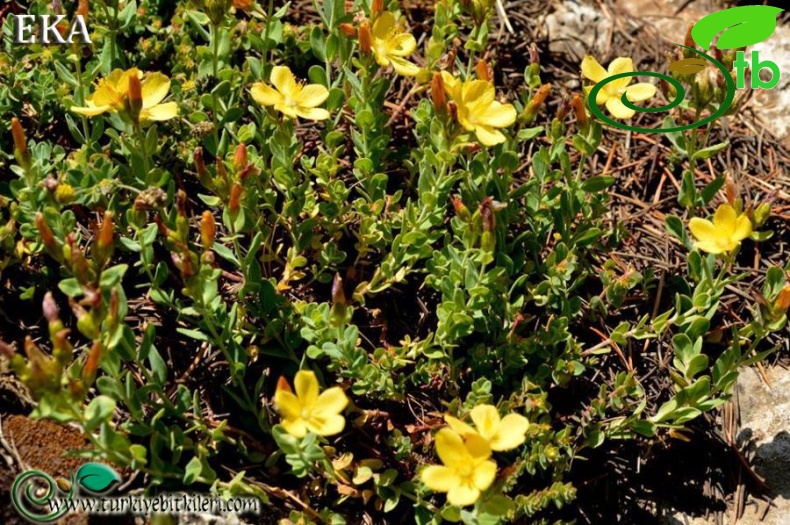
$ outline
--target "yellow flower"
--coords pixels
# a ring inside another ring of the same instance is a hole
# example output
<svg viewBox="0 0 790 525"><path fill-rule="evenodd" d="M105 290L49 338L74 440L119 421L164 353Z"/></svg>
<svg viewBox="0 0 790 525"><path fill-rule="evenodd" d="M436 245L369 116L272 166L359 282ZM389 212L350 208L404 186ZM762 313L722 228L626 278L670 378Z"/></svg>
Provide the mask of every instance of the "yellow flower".
<svg viewBox="0 0 790 525"><path fill-rule="evenodd" d="M446 492L449 503L461 507L474 504L482 492L490 487L496 476L497 466L494 461L490 460L491 450L486 442L478 435L470 435L465 441L457 432L445 427L437 433L435 439L436 452L444 465L430 465L421 472L421 480L430 489L436 492Z"/></svg>
<svg viewBox="0 0 790 525"><path fill-rule="evenodd" d="M417 42L413 35L398 31L396 17L389 11L380 14L372 25L372 44L371 49L378 64L383 67L391 65L398 74L406 76L415 76L421 71L419 67L405 58L413 54L417 47Z"/></svg>
<svg viewBox="0 0 790 525"><path fill-rule="evenodd" d="M315 373L311 371L301 370L294 377L295 394L293 393L287 380L281 376L278 382L274 397L274 404L276 409L282 417L281 424L288 433L298 438L304 437L309 431L324 437L340 433L345 425L345 419L341 414L347 405L349 401L342 388L338 387L329 388L319 395L319 385Z"/></svg>
<svg viewBox="0 0 790 525"><path fill-rule="evenodd" d="M505 142L506 136L496 129L510 127L515 122L517 114L513 106L495 101L495 88L491 82L482 80L474 80L462 82L446 72L442 72L442 77L447 93L456 104L458 122L468 131L474 131L481 144L488 146L492 146Z"/></svg>
<svg viewBox="0 0 790 525"><path fill-rule="evenodd" d="M473 434L479 435L486 440L492 450L497 451L504 451L516 448L523 444L525 440L525 434L529 426L529 421L524 417L515 413L508 414L502 419L496 407L492 405L477 405L470 412L475 428L452 416L445 415L445 420L452 429L466 438Z"/></svg>
<svg viewBox="0 0 790 525"><path fill-rule="evenodd" d="M692 218L689 223L689 228L696 241L694 247L712 254L719 254L732 251L739 246L741 241L752 234L752 223L746 214L739 214L730 204L722 204L717 208L712 222L708 220L696 217Z"/></svg>
<svg viewBox="0 0 790 525"><path fill-rule="evenodd" d="M310 84L305 86L297 82L293 74L289 68L284 66L275 66L272 71L270 80L274 88L260 82L255 83L250 90L253 99L259 104L265 106L273 106L278 111L290 118L300 117L315 121L328 119L330 115L328 111L318 107L325 102L329 95L328 90L324 86L317 84Z"/></svg>
<svg viewBox="0 0 790 525"><path fill-rule="evenodd" d="M629 119L634 116L635 111L626 107L621 100L623 93L627 93L628 100L632 102L646 101L656 95L655 85L648 83L638 83L628 87L633 77L626 77L609 82L597 93L596 102L599 106L605 104L610 114L616 118ZM583 77L598 83L609 77L623 73L629 73L634 71L632 58L619 57L611 62L607 72L594 57L588 55L583 60L581 67ZM592 86L583 88L588 95Z"/></svg>
<svg viewBox="0 0 790 525"><path fill-rule="evenodd" d="M88 116L95 116L106 112L117 113L129 116L130 112L129 78L133 75L140 79L142 104L139 116L139 122L154 121L163 121L176 117L178 113L178 106L175 102L162 103L170 89L170 79L164 74L158 72L142 74L136 67L125 71L118 69L111 72L109 76L99 81L95 92L86 98L86 107L71 106L71 111Z"/></svg>

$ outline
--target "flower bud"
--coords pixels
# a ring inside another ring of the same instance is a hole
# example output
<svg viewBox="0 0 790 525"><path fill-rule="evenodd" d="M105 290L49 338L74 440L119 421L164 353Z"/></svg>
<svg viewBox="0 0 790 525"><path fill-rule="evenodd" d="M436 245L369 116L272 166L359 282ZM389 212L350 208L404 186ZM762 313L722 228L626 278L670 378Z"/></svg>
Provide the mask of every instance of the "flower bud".
<svg viewBox="0 0 790 525"><path fill-rule="evenodd" d="M566 119L571 109L567 94L562 99L558 107L557 112L555 117L557 121L562 122Z"/></svg>
<svg viewBox="0 0 790 525"><path fill-rule="evenodd" d="M763 202L754 210L753 217L753 224L755 228L762 227L767 221L770 217L771 213L771 204L767 202Z"/></svg>
<svg viewBox="0 0 790 525"><path fill-rule="evenodd" d="M384 4L383 0L371 0L371 12L372 14L376 14L381 13L384 9Z"/></svg>
<svg viewBox="0 0 790 525"><path fill-rule="evenodd" d="M52 231L49 227L42 213L38 212L35 217L35 222L40 236L45 247L50 254L51 255L58 260L62 257L62 250L60 249Z"/></svg>
<svg viewBox="0 0 790 525"><path fill-rule="evenodd" d="M216 225L214 217L210 211L207 210L203 212L200 226L201 236L201 244L204 250L207 251L212 249L215 241L216 229Z"/></svg>
<svg viewBox="0 0 790 525"><path fill-rule="evenodd" d="M113 214L107 210L104 215L104 219L98 231L95 249L95 255L94 259L98 267L102 268L112 255L114 240L114 227Z"/></svg>
<svg viewBox="0 0 790 525"><path fill-rule="evenodd" d="M586 129L589 121L583 101L581 97L577 94L575 94L571 102L571 105L574 111L576 117L577 125L582 129Z"/></svg>
<svg viewBox="0 0 790 525"><path fill-rule="evenodd" d="M230 197L229 202L229 210L231 214L236 214L238 211L240 205L240 201L243 189L240 183L235 183L232 188Z"/></svg>
<svg viewBox="0 0 790 525"><path fill-rule="evenodd" d="M783 312L787 312L790 307L790 285L786 285L780 292L774 304L775 309L779 310Z"/></svg>
<svg viewBox="0 0 790 525"><path fill-rule="evenodd" d="M437 114L443 114L446 110L445 88L442 76L440 73L436 72L433 76L431 84L431 89L430 93L432 102L435 110Z"/></svg>
<svg viewBox="0 0 790 525"><path fill-rule="evenodd" d="M82 17L86 23L89 16L89 4L88 0L79 0L77 9L75 14Z"/></svg>
<svg viewBox="0 0 790 525"><path fill-rule="evenodd" d="M252 0L232 0L232 5L237 9L244 10L242 11L249 12L252 6Z"/></svg>
<svg viewBox="0 0 790 525"><path fill-rule="evenodd" d="M208 189L212 189L213 185L208 173L203 156L203 151L201 147L197 147L194 151L193 156L193 160L196 170L198 180L202 185Z"/></svg>
<svg viewBox="0 0 790 525"><path fill-rule="evenodd" d="M235 151L234 160L234 169L237 174L243 171L247 167L248 163L248 158L246 145L242 143L238 145Z"/></svg>
<svg viewBox="0 0 790 525"><path fill-rule="evenodd" d="M48 323L53 323L59 321L59 310L51 292L46 292L42 305L43 314Z"/></svg>
<svg viewBox="0 0 790 525"><path fill-rule="evenodd" d="M15 157L19 165L26 171L30 169L30 153L28 149L24 130L19 120L15 116L11 122L11 128L14 147L14 151Z"/></svg>
<svg viewBox="0 0 790 525"><path fill-rule="evenodd" d="M536 45L534 42L529 45L529 56L530 64L535 65L540 65L539 53Z"/></svg>
<svg viewBox="0 0 790 525"><path fill-rule="evenodd" d="M347 23L340 23L339 27L341 31L346 37L351 38L357 38L358 33L356 28L353 24Z"/></svg>
<svg viewBox="0 0 790 525"><path fill-rule="evenodd" d="M684 45L687 47L695 48L696 44L693 38L692 34L692 30L694 26L694 23L689 23L687 29L684 40Z"/></svg>
<svg viewBox="0 0 790 525"><path fill-rule="evenodd" d="M536 91L532 98L527 104L522 118L525 123L529 123L534 120L548 96L552 88L551 84L544 84Z"/></svg>
<svg viewBox="0 0 790 525"><path fill-rule="evenodd" d="M372 41L371 31L369 23L366 21L360 24L358 32L358 40L361 53L365 55L369 55L371 53Z"/></svg>
<svg viewBox="0 0 790 525"><path fill-rule="evenodd" d="M102 352L102 347L101 342L97 340L93 344L83 367L81 374L81 379L84 386L88 387L93 384L95 378Z"/></svg>
<svg viewBox="0 0 790 525"><path fill-rule="evenodd" d="M211 22L214 26L220 26L230 6L230 0L204 0L205 11Z"/></svg>
<svg viewBox="0 0 790 525"><path fill-rule="evenodd" d="M129 76L128 87L128 109L132 122L136 125L139 121L139 116L143 106L141 81L137 74L133 74Z"/></svg>
<svg viewBox="0 0 790 525"><path fill-rule="evenodd" d="M489 65L483 59L479 59L476 65L476 73L479 80L491 81L493 77L493 73Z"/></svg>
<svg viewBox="0 0 790 525"><path fill-rule="evenodd" d="M468 221L470 218L470 213L468 209L464 204L460 197L457 196L452 198L452 202L456 216L465 221Z"/></svg>
<svg viewBox="0 0 790 525"><path fill-rule="evenodd" d="M341 277L339 273L336 273L333 280L331 291L333 305L338 305L343 306L347 304L347 300L345 294L343 279Z"/></svg>

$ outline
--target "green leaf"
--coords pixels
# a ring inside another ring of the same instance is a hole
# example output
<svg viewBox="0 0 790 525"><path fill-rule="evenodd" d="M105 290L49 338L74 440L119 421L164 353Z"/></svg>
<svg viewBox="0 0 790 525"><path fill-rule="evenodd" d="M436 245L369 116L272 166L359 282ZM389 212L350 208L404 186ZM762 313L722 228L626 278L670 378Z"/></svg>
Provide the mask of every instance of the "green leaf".
<svg viewBox="0 0 790 525"><path fill-rule="evenodd" d="M102 395L93 399L88 406L84 415L85 419L84 426L86 431L90 432L98 428L101 423L107 421L112 415L116 406L116 402L112 398Z"/></svg>
<svg viewBox="0 0 790 525"><path fill-rule="evenodd" d="M122 480L120 477L112 468L104 464L91 462L81 466L77 472L76 477L77 483L88 491L98 494L104 493L114 484Z"/></svg>
<svg viewBox="0 0 790 525"><path fill-rule="evenodd" d="M615 178L611 176L595 176L585 180L581 185L582 190L589 192L597 192L602 191L608 188L614 184Z"/></svg>
<svg viewBox="0 0 790 525"><path fill-rule="evenodd" d="M103 271L100 280L100 287L106 290L113 288L120 283L123 276L128 268L128 264L120 264Z"/></svg>
<svg viewBox="0 0 790 525"><path fill-rule="evenodd" d="M189 462L186 467L184 477L183 479L185 484L190 485L196 481L199 477L202 471L202 464L199 458L195 455Z"/></svg>
<svg viewBox="0 0 790 525"><path fill-rule="evenodd" d="M729 141L722 143L710 146L697 151L693 154L692 158L693 160L706 159L710 158L717 153L724 150L730 146Z"/></svg>

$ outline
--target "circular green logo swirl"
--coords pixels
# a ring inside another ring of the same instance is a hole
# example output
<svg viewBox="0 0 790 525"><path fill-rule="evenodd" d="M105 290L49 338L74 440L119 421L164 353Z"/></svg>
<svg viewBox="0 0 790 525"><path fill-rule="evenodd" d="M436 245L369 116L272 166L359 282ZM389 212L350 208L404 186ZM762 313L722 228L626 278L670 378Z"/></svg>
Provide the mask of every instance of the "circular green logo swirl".
<svg viewBox="0 0 790 525"><path fill-rule="evenodd" d="M663 133L678 132L703 126L721 117L729 108L734 100L736 89L735 81L723 65L712 57L703 52L677 43L676 45L694 52L713 64L721 71L727 84L726 96L717 111L704 119L687 125L668 128L646 128L626 125L613 119L605 114L597 104L597 95L608 83L619 79L637 76L650 76L665 80L676 89L676 95L673 101L664 106L653 108L643 108L635 105L627 99L627 89L621 98L621 102L628 108L641 113L654 113L671 110L681 104L685 97L686 91L683 85L673 77L661 73L651 72L630 72L618 74L608 77L595 85L591 90L588 96L589 107L594 115L604 122L620 129L645 133Z"/></svg>
<svg viewBox="0 0 790 525"><path fill-rule="evenodd" d="M50 476L43 472L36 470L31 470L17 477L11 489L11 496L13 505L22 516L31 521L43 523L57 520L66 514L67 509L63 507L47 514L41 512L58 492L57 482ZM30 505L39 509L38 511L31 509ZM40 485L43 481L44 486Z"/></svg>

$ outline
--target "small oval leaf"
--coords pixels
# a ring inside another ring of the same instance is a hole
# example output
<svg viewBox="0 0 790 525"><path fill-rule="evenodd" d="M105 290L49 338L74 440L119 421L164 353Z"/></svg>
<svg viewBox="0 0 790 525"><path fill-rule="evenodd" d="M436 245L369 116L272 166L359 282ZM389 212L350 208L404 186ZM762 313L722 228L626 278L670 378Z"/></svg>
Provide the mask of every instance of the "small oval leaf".
<svg viewBox="0 0 790 525"><path fill-rule="evenodd" d="M76 477L78 484L89 491L95 493L101 493L105 492L115 483L121 481L119 475L110 467L106 465L98 463L86 463L79 468Z"/></svg>
<svg viewBox="0 0 790 525"><path fill-rule="evenodd" d="M716 43L716 47L721 50L743 47L756 44L765 40L771 36L776 28L777 22L776 17L784 9L763 5L743 6L722 10L706 16L697 22L692 29L691 35L696 44L706 50L710 49L715 37L724 31Z"/></svg>
<svg viewBox="0 0 790 525"><path fill-rule="evenodd" d="M675 72L682 74L694 74L701 71L707 67L707 63L705 60L696 58L688 58L671 63L668 67L668 71Z"/></svg>

